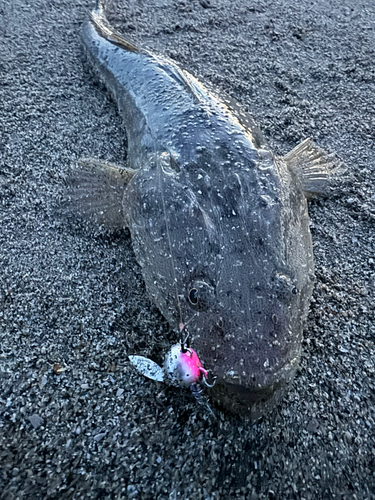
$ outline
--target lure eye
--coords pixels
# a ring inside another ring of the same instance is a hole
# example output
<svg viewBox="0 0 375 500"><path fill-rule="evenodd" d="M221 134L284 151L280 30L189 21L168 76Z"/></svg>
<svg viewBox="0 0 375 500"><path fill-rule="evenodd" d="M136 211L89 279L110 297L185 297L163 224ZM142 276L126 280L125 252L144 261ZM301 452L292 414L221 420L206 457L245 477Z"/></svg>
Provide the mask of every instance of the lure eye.
<svg viewBox="0 0 375 500"><path fill-rule="evenodd" d="M215 292L213 287L205 282L201 281L195 281L192 285L188 294L188 301L191 308L197 311L204 311L208 309L213 305L215 298Z"/></svg>

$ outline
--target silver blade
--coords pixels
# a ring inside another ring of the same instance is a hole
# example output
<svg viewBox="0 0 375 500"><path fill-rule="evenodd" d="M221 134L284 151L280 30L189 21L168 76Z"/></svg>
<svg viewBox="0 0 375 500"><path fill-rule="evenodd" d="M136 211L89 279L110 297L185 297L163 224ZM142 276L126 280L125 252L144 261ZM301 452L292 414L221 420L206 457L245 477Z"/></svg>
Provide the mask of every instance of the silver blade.
<svg viewBox="0 0 375 500"><path fill-rule="evenodd" d="M165 376L164 370L158 364L151 360L142 356L133 355L128 356L129 360L136 369L140 373L146 377L155 381L164 382Z"/></svg>

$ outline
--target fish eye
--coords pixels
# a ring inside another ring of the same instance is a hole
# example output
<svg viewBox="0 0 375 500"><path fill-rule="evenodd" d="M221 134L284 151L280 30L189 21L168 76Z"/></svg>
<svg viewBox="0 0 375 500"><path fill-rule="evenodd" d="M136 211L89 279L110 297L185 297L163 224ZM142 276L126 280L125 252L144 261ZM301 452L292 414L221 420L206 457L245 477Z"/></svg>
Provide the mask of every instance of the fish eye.
<svg viewBox="0 0 375 500"><path fill-rule="evenodd" d="M192 305L197 305L198 301L198 290L196 288L192 288L189 293L189 300Z"/></svg>
<svg viewBox="0 0 375 500"><path fill-rule="evenodd" d="M191 308L197 311L205 311L210 308L213 304L215 299L215 292L213 287L205 282L201 281L195 281L191 286L188 293L188 301Z"/></svg>

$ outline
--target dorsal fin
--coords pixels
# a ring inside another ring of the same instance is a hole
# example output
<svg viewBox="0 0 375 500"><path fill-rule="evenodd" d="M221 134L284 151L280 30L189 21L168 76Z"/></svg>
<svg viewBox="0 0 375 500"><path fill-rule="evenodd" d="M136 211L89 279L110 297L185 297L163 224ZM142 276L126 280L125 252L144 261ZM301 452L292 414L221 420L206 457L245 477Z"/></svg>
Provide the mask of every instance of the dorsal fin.
<svg viewBox="0 0 375 500"><path fill-rule="evenodd" d="M152 54L161 69L165 72L176 81L185 86L186 90L198 101L201 101L207 99L208 91L196 78L187 71L181 68L173 61L168 58L159 56Z"/></svg>

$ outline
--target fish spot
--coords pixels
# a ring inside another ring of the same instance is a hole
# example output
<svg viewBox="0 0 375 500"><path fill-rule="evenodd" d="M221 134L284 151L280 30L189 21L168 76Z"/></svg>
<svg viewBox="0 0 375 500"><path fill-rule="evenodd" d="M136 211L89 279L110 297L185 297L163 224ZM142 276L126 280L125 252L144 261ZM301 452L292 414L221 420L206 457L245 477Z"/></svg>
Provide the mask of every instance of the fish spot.
<svg viewBox="0 0 375 500"><path fill-rule="evenodd" d="M224 322L223 318L219 318L218 323L217 321L217 326L221 329L225 328L224 327Z"/></svg>
<svg viewBox="0 0 375 500"><path fill-rule="evenodd" d="M277 297L281 300L286 300L293 294L295 295L297 292L297 288L294 286L290 277L284 274L280 273L276 273L271 279L274 291Z"/></svg>
<svg viewBox="0 0 375 500"><path fill-rule="evenodd" d="M179 166L175 157L169 152L163 152L159 157L160 165L163 172L168 175L174 175L181 172L181 170Z"/></svg>

